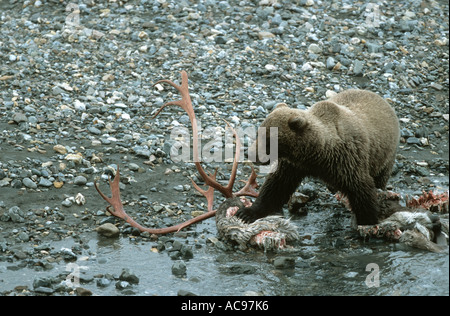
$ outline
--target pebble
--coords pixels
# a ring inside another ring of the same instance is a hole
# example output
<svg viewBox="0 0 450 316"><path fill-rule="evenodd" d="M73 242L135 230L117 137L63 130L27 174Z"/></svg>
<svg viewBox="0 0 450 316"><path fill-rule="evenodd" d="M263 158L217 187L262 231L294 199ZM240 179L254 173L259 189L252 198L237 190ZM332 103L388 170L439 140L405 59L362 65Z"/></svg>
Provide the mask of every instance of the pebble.
<svg viewBox="0 0 450 316"><path fill-rule="evenodd" d="M310 44L308 48L308 52L316 54L318 54L322 53L322 48L317 44L313 43L311 44Z"/></svg>
<svg viewBox="0 0 450 316"><path fill-rule="evenodd" d="M120 232L118 228L114 225L110 223L105 223L96 228L97 233L98 233L106 237L115 237L119 236Z"/></svg>
<svg viewBox="0 0 450 316"><path fill-rule="evenodd" d="M125 281L117 281L115 285L116 289L121 290L127 289L132 287L132 286L129 282Z"/></svg>
<svg viewBox="0 0 450 316"><path fill-rule="evenodd" d="M104 288L109 286L112 282L110 279L103 277L96 280L96 285L101 288Z"/></svg>
<svg viewBox="0 0 450 316"><path fill-rule="evenodd" d="M75 177L74 180L74 184L77 185L84 185L88 182L87 181L86 177L80 175L80 176Z"/></svg>
<svg viewBox="0 0 450 316"><path fill-rule="evenodd" d="M362 76L363 74L363 72L364 62L359 60L355 60L353 66L353 74L356 76Z"/></svg>
<svg viewBox="0 0 450 316"><path fill-rule="evenodd" d="M67 261L75 261L77 260L77 256L73 251L73 250L68 248L62 247L60 251L60 255L62 255L63 259Z"/></svg>
<svg viewBox="0 0 450 316"><path fill-rule="evenodd" d="M183 192L184 190L184 186L182 185L178 185L174 187L174 191L175 190L179 192Z"/></svg>
<svg viewBox="0 0 450 316"><path fill-rule="evenodd" d="M131 284L138 284L139 282L139 278L132 272L128 268L124 268L121 273L119 277L119 280L125 281Z"/></svg>
<svg viewBox="0 0 450 316"><path fill-rule="evenodd" d="M172 274L178 277L182 277L186 275L187 268L186 265L184 261L176 261L172 266Z"/></svg>
<svg viewBox="0 0 450 316"><path fill-rule="evenodd" d="M256 273L257 269L253 266L249 264L241 263L243 264L234 264L225 268L225 271L230 274L252 274Z"/></svg>
<svg viewBox="0 0 450 316"><path fill-rule="evenodd" d="M67 154L67 152L68 152L66 147L62 145L58 145L60 144L53 146L53 150L58 153L63 154Z"/></svg>
<svg viewBox="0 0 450 316"><path fill-rule="evenodd" d="M280 256L281 257L276 257L273 264L274 264L274 267L278 269L291 269L295 267L295 258Z"/></svg>
<svg viewBox="0 0 450 316"><path fill-rule="evenodd" d="M430 87L434 88L436 90L441 91L444 87L440 84L433 82L430 84Z"/></svg>
<svg viewBox="0 0 450 316"><path fill-rule="evenodd" d="M75 290L77 296L92 296L93 294L91 290L83 288L84 287L77 287Z"/></svg>
<svg viewBox="0 0 450 316"><path fill-rule="evenodd" d="M27 177L22 180L24 186L31 189L35 189L37 188L37 184L32 180L29 178Z"/></svg>
<svg viewBox="0 0 450 316"><path fill-rule="evenodd" d="M44 178L40 178L38 185L38 186L43 187L44 187L48 188L52 186L54 184L49 180Z"/></svg>
<svg viewBox="0 0 450 316"><path fill-rule="evenodd" d="M334 68L336 64L336 62L334 58L330 56L330 57L327 58L326 63L326 68L330 70Z"/></svg>
<svg viewBox="0 0 450 316"><path fill-rule="evenodd" d="M26 122L27 122L27 118L25 114L21 112L17 113L14 113L12 117L12 120L17 123Z"/></svg>

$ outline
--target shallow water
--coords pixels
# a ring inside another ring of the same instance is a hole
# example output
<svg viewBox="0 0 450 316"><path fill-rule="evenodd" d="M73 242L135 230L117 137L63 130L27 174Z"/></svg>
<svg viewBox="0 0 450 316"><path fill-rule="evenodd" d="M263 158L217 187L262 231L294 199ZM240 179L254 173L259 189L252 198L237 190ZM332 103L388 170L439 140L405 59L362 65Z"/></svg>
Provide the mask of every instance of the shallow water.
<svg viewBox="0 0 450 316"><path fill-rule="evenodd" d="M187 268L186 277L178 277L172 274L171 268L175 261L170 258L166 250L159 253L151 251L156 242L136 242L133 238L125 237L114 239L105 238L93 233L86 233L81 239L88 240L87 245L76 262L61 262L48 271L38 271L28 268L14 269L14 263L0 262L0 291L12 290L16 285L27 285L29 289L33 289L33 280L38 277L55 276L62 274L75 273L81 278L80 286L90 290L95 295L176 295L181 290L187 291L200 295L411 295L449 295L449 251L437 254L409 248L400 244L391 244L380 241L365 242L350 238L347 229L337 230L335 226L332 232L323 232L330 223L322 220L318 213L311 213L304 217L292 220L299 226L300 235L307 237L294 249L280 253L225 251L219 249L206 239L215 236L215 221L211 219L197 225L195 231L209 232L204 234L188 234L187 238L173 237L175 239L193 246L193 258L185 261ZM116 280L105 288L95 285L99 275L109 274L118 277L123 268L128 268L140 278L139 283L124 290L118 290L115 286ZM296 258L295 268L279 270L274 267L273 260L277 256L287 256ZM56 251L64 247L69 248L76 243L71 237L51 244ZM237 265L251 266L256 269L251 273L231 273L228 268ZM69 275L68 279L73 282L76 280Z"/></svg>

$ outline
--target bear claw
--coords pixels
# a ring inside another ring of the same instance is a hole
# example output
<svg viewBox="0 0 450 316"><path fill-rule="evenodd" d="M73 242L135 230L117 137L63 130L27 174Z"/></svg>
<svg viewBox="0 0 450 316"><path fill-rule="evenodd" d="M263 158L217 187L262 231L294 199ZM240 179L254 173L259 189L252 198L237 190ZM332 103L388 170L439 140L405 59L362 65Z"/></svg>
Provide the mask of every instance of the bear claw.
<svg viewBox="0 0 450 316"><path fill-rule="evenodd" d="M240 209L235 213L235 216L242 220L243 222L248 223L254 222L255 220L259 218L260 217L254 216L257 214L253 214L256 212L249 207L245 207Z"/></svg>
<svg viewBox="0 0 450 316"><path fill-rule="evenodd" d="M246 223L251 223L260 218L264 217L269 214L258 209L256 209L252 207L245 207L238 210L235 215L237 217Z"/></svg>

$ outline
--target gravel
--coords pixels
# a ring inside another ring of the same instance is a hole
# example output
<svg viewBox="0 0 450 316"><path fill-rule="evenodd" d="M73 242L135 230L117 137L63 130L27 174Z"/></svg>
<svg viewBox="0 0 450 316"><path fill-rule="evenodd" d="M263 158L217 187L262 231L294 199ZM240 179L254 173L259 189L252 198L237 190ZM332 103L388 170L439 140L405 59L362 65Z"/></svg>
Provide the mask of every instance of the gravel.
<svg viewBox="0 0 450 316"><path fill-rule="evenodd" d="M352 1L276 1L202 0L193 2L169 0L89 1L71 3L80 10L71 14L67 4L57 0L20 2L12 0L0 2L0 250L0 262L10 260L19 266L45 266L54 262L78 260L85 250L82 235L107 222L126 235L153 242L153 238L107 216L104 202L92 188L95 179L107 193L107 181L120 163L123 195L139 221L153 227L172 225L192 217L192 211L206 211L206 204L191 187L189 177L199 179L193 164L171 161L170 151L174 142L170 133L178 126L189 126L189 118L176 107L166 107L156 119L151 118L157 109L167 101L178 99L177 93L168 86L152 87L157 80L168 79L179 82L181 69L188 71L191 96L197 117L205 130L210 126L225 131L223 119L238 127L257 127L277 103L284 102L291 106L304 109L332 94L351 88L369 89L387 98L397 112L401 127L401 138L394 175L389 184L397 192L415 192L448 188L448 152L448 3L444 1L391 1L375 6ZM195 258L194 242L180 246L172 240L161 243L161 237L156 246L174 260ZM23 252L25 259L14 258L14 246L28 244L39 247L66 238L73 238L79 247L58 251L53 246L37 251ZM78 293L56 286L65 276L47 280L37 279L28 290L32 294ZM102 275L94 281L102 288L114 283L121 292L136 286L132 281ZM220 181L227 180L230 172L225 164L204 163L208 170L221 166L217 176ZM183 275L183 261L176 261L175 276ZM86 198L86 204L76 202L78 192ZM279 266L292 265L290 259L282 259ZM52 262L44 262L42 252L47 252ZM250 172L241 167L239 178ZM91 295L88 291L79 290L79 295ZM205 142L213 138L203 133ZM229 249L221 243L217 249Z"/></svg>

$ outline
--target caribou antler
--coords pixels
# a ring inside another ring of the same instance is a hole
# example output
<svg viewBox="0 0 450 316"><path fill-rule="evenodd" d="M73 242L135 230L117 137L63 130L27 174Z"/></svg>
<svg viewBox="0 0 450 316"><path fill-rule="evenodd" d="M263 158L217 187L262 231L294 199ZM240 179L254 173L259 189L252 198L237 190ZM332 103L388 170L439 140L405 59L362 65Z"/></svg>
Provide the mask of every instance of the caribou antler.
<svg viewBox="0 0 450 316"><path fill-rule="evenodd" d="M154 118L168 105L178 105L187 113L192 126L193 138L193 159L199 173L204 180L205 184L209 186L207 191L200 189L196 183L191 179L194 186L197 190L207 198L208 204L208 210L212 211L213 193L215 188L216 189L223 194L225 198L231 198L237 196L246 196L257 197L258 195L255 189L257 186L256 179L257 175L252 166L252 173L244 187L240 191L235 194L232 191L236 176L241 143L235 130L231 127L229 123L225 121L229 128L231 128L236 141L236 151L229 182L227 186L224 186L216 181L217 168L213 175L208 175L203 169L200 163L198 155L198 131L197 122L188 89L188 76L186 72L182 70L181 74L182 80L181 86L174 83L168 80L163 80L157 81L154 85L161 83L166 83L170 85L180 92L181 96L181 100L168 102L159 109L153 117Z"/></svg>
<svg viewBox="0 0 450 316"><path fill-rule="evenodd" d="M229 182L227 186L223 186L216 180L217 168L213 175L208 175L201 166L198 156L198 129L195 115L188 90L188 77L186 72L182 70L181 74L182 78L182 82L181 86L177 85L171 81L167 80L161 80L153 84L166 83L174 87L180 92L182 99L177 101L172 101L165 104L159 109L153 117L154 118L168 105L177 105L187 112L192 126L193 136L193 154L194 162L199 173L205 181L205 184L209 186L207 190L202 189L191 179L193 185L200 193L206 197L208 205L208 212L177 225L169 227L157 229L148 228L141 225L128 216L125 211L120 196L120 190L119 186L120 178L119 166L113 181L109 180L112 196L110 198L103 194L98 187L97 183L94 180L94 185L97 191L102 197L106 201L111 205L106 208L111 214L124 220L132 226L137 228L143 232L148 232L152 234L164 234L178 231L188 226L214 216L216 212L213 208L214 190L216 189L220 192L227 198L242 196L258 197L258 193L255 189L257 186L256 179L257 175L252 166L252 173L243 188L236 193L232 192L233 187L236 177L240 148L241 144L236 132L226 121L228 127L232 129L236 142L236 151Z"/></svg>
<svg viewBox="0 0 450 316"><path fill-rule="evenodd" d="M186 227L195 223L214 216L216 212L208 212L187 221L183 223L173 226L164 228L156 229L148 228L141 225L132 219L125 211L122 202L120 198L120 190L119 186L120 178L120 171L118 165L117 169L116 174L113 181L109 180L110 187L112 195L110 198L103 194L98 187L97 183L94 181L95 188L102 198L110 204L106 209L113 215L124 220L132 226L138 229L142 232L147 232L153 234L165 234L169 233L176 232Z"/></svg>

